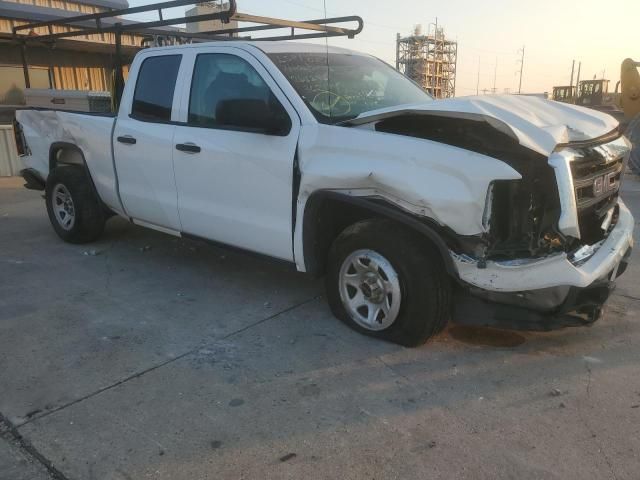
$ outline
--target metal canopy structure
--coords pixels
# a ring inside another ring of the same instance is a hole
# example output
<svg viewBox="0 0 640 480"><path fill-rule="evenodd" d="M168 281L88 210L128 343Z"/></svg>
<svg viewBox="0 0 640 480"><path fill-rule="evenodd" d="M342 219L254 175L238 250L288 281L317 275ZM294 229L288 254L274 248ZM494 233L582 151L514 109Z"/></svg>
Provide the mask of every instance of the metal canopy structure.
<svg viewBox="0 0 640 480"><path fill-rule="evenodd" d="M22 62L26 88L30 88L30 83L27 58L27 45L36 43L54 46L57 40L103 33L113 33L115 38L114 95L118 101L124 87L121 37L123 33L168 37L173 38L173 43L187 43L226 40L256 40L265 41L339 37L353 38L363 30L363 19L358 16L349 16L297 21L238 13L236 0L229 0L226 9L204 14L164 19L163 10L171 8L193 5L200 3L192 0L171 0L154 4L25 24L13 27L13 40L21 46ZM163 27L206 21L218 20L225 24L234 21L256 24L248 26L195 33L172 30L159 30ZM255 38L248 36L238 37L237 33L269 31L283 28L290 29L290 34ZM133 22L122 19L123 15L156 12L158 16L157 20ZM338 24L355 23L355 28L347 28ZM46 29L47 34L41 35L36 33L36 29ZM65 27L66 31L54 31L54 27ZM141 47L147 46L144 40Z"/></svg>

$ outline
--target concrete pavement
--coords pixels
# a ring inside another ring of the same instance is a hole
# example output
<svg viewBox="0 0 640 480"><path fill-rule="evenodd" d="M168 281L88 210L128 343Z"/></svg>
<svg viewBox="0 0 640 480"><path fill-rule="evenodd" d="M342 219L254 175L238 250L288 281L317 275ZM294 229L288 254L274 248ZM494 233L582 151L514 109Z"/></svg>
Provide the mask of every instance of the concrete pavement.
<svg viewBox="0 0 640 480"><path fill-rule="evenodd" d="M109 222L105 238L89 247L63 244L50 229L40 194L20 189L20 181L0 179L0 411L6 423L0 441L0 479L42 478L79 479L375 478L494 479L635 479L640 468L640 327L638 323L640 264L635 257L609 305L606 317L593 326L542 334L509 332L453 326L422 348L406 349L360 336L333 319L322 297L321 284L279 265L135 227L115 218ZM624 197L636 216L640 216L640 187L629 182Z"/></svg>

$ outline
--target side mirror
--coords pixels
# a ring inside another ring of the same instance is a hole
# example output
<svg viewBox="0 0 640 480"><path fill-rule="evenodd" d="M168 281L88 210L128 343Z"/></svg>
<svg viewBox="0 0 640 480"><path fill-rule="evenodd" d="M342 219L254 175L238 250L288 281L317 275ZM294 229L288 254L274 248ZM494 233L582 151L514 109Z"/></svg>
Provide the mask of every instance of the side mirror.
<svg viewBox="0 0 640 480"><path fill-rule="evenodd" d="M230 99L220 101L217 106L216 111L216 123L222 126L235 127L258 133L270 135L285 136L289 133L291 126L290 118L282 106L278 102L271 105L264 101L257 99Z"/></svg>

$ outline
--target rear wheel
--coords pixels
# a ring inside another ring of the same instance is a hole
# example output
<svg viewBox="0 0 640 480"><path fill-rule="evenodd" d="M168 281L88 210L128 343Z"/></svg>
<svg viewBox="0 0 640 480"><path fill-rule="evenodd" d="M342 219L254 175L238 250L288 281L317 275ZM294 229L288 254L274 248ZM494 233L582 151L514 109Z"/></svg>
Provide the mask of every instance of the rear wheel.
<svg viewBox="0 0 640 480"><path fill-rule="evenodd" d="M45 195L48 215L51 223L58 236L68 243L86 243L96 240L103 232L106 219L103 207L93 191L88 177L84 169L79 166L63 166L55 169L49 174L46 184Z"/></svg>
<svg viewBox="0 0 640 480"><path fill-rule="evenodd" d="M418 346L444 328L449 317L451 285L438 252L424 239L388 220L374 219L359 222L349 227L338 236L330 250L326 283L327 297L334 315L359 332L407 346Z"/></svg>

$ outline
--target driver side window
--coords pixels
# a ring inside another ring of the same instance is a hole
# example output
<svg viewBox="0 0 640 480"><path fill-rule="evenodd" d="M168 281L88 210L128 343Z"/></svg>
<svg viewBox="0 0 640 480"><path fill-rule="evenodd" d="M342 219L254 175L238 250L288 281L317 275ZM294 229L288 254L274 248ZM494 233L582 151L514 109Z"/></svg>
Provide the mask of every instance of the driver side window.
<svg viewBox="0 0 640 480"><path fill-rule="evenodd" d="M243 117L242 112L258 108L261 112L272 110L277 107L282 108L268 86L254 68L243 59L234 55L233 54L199 54L196 59L192 81L189 105L188 122L191 125L207 127L242 127L246 125L234 125L243 122L235 120Z"/></svg>

